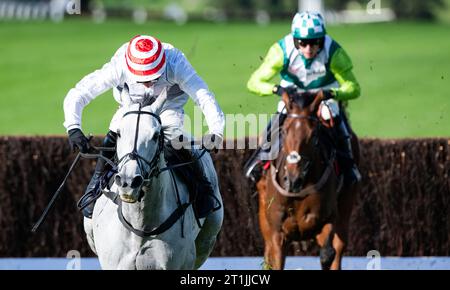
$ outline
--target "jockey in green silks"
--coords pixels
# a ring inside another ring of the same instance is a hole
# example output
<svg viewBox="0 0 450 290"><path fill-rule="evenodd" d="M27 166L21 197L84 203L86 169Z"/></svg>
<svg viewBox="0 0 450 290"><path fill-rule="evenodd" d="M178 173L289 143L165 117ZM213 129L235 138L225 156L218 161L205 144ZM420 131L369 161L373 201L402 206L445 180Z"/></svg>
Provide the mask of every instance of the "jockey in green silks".
<svg viewBox="0 0 450 290"><path fill-rule="evenodd" d="M248 82L247 86L250 91L261 96L276 94L281 95L286 88L295 87L297 91L318 92L322 89L324 97L322 104L327 106L328 113L333 116L338 139L336 144L340 153L337 158L344 173L344 183L351 184L360 181L361 176L354 162L350 139L350 129L344 113L340 114L340 102L358 98L360 94L360 87L352 71L353 66L350 58L343 48L327 34L322 16L317 13L305 12L296 14L292 23L291 33L287 35L271 46L262 64L252 75ZM268 160L264 158L263 149L260 147L245 165L246 176L256 182L261 176L263 161ZM276 118L278 118L278 126L281 126L286 116L283 100L279 102ZM279 73L281 77L281 84L275 84L270 80ZM266 131L266 135L270 133L273 118Z"/></svg>

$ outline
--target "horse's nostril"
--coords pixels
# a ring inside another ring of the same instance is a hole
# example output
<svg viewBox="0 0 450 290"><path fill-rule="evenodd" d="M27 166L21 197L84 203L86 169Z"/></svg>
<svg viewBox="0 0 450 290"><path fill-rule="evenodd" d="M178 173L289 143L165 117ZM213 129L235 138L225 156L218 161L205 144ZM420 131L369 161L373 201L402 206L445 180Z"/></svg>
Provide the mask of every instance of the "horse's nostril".
<svg viewBox="0 0 450 290"><path fill-rule="evenodd" d="M115 181L118 186L122 186L121 178L118 174L117 176L116 174Z"/></svg>
<svg viewBox="0 0 450 290"><path fill-rule="evenodd" d="M122 186L123 187L127 187L128 185L125 181Z"/></svg>
<svg viewBox="0 0 450 290"><path fill-rule="evenodd" d="M131 188L135 189L139 187L143 184L143 180L142 176L137 176L135 177L134 177L131 184Z"/></svg>

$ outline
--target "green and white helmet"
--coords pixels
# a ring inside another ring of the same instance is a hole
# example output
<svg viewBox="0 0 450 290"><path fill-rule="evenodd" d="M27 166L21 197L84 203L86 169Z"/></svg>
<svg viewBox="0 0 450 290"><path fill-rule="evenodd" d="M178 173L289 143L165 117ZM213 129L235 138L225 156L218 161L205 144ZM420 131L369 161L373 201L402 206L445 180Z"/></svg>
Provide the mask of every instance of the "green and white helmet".
<svg viewBox="0 0 450 290"><path fill-rule="evenodd" d="M293 20L291 28L292 32L294 38L303 39L310 39L321 38L325 36L326 34L325 26L323 18L319 13L309 12L303 12L301 13L296 13Z"/></svg>

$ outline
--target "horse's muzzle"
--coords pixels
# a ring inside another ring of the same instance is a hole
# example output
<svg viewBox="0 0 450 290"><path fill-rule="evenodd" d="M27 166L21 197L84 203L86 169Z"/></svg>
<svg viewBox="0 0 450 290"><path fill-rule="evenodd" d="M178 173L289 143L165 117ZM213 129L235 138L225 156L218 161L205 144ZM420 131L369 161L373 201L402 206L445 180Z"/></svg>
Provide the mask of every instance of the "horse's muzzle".
<svg viewBox="0 0 450 290"><path fill-rule="evenodd" d="M121 194L119 195L122 201L128 203L133 203L137 202L137 198L132 194Z"/></svg>
<svg viewBox="0 0 450 290"><path fill-rule="evenodd" d="M125 181L128 180L122 177L118 174L116 177L115 181L119 188L119 195L122 201L128 203L134 203L138 200L139 196L138 197L138 192L141 187L143 183L143 178L140 174L132 178L130 183Z"/></svg>

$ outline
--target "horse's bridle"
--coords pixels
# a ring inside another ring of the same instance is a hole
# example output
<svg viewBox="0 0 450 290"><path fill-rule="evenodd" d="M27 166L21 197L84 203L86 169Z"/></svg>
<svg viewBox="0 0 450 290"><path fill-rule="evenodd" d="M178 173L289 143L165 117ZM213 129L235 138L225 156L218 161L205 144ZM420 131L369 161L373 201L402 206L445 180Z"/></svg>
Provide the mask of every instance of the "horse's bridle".
<svg viewBox="0 0 450 290"><path fill-rule="evenodd" d="M303 198L310 194L315 192L319 190L324 186L328 179L332 171L333 161L334 163L336 153L335 150L332 150L327 162L325 171L323 173L318 182L301 190L299 193L290 192L282 187L278 182L276 176L279 171L279 167L275 168L272 164L270 167L270 173L272 178L272 182L279 193L287 197L294 197ZM298 114L287 114L286 118L306 119L311 120L315 122L319 122L319 127L321 123L319 119L315 117L302 115ZM313 140L314 146L316 149L318 144L319 139L318 130L314 130L313 134ZM305 177L308 172L305 172L301 174ZM308 159L302 156L302 160L303 158ZM282 164L281 162L278 164Z"/></svg>
<svg viewBox="0 0 450 290"><path fill-rule="evenodd" d="M196 160L159 169L157 165L164 145L164 136L163 131L160 131L158 142L158 147L153 157L150 161L138 154L137 149L137 142L139 131L140 115L145 114L150 115L156 119L160 125L162 124L159 116L150 112L141 110L141 104L139 104L139 110L126 112L123 117L133 114L138 114L133 150L120 158L117 167L120 172L120 163L128 157L130 158L121 165L123 166L128 160L136 160L138 164L141 174L145 172L143 167L143 163L147 164L150 168L148 172L145 175L143 184L137 189L139 193L139 199L143 197L144 192L141 190L145 182L150 182L152 178L157 176L164 171L168 170L173 177L172 169L178 167L187 165L196 161ZM117 210L119 220L128 230L142 238L161 234L170 229L177 220L182 217L187 209L191 205L191 201L182 203L176 182L174 182L175 191L178 205L176 209L158 226L150 230L146 225L143 230L135 229L132 224L128 221L125 218L122 211L122 201L117 193L111 192L104 192L112 201L118 205ZM182 222L181 227L181 237L184 237L184 227ZM206 150L197 158L200 159L206 151Z"/></svg>
<svg viewBox="0 0 450 290"><path fill-rule="evenodd" d="M307 174L311 163L311 158L308 157L297 152L296 152L299 158L299 162L303 160L306 160L305 165L305 169L302 173L302 178L306 177ZM315 122L319 122L318 118L310 116L300 115L301 114L289 113L291 114L287 114L286 118L299 119L303 119L310 120ZM313 133L312 141L316 149L318 142L318 135L317 130L314 130Z"/></svg>
<svg viewBox="0 0 450 290"><path fill-rule="evenodd" d="M140 119L141 115L149 115L155 118L161 126L161 120L159 116L151 112L141 110L141 105L139 105L139 111L129 111L124 114L123 117L133 114L138 114L137 118L135 134L133 150L120 158L117 163L118 171L120 171L120 166L131 160L136 160L138 164L139 169L143 175L144 181L149 181L153 176L157 175L158 170L156 169L162 150L163 150L164 140L163 131L159 132L158 139L158 147L153 157L150 161L140 155L137 151L137 142L139 133L139 129ZM144 163L149 166L149 171L145 173L144 167ZM124 162L123 162L128 156L130 158Z"/></svg>

